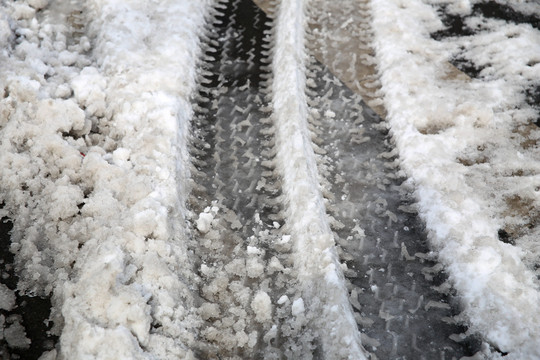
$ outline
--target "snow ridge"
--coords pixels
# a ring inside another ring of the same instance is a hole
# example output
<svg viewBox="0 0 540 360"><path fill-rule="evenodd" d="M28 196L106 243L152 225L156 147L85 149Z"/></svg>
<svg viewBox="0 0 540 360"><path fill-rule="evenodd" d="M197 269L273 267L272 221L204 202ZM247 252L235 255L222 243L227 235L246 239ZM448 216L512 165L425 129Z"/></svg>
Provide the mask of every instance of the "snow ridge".
<svg viewBox="0 0 540 360"><path fill-rule="evenodd" d="M319 183L315 156L311 143L307 120L308 111L305 92L305 66L306 56L304 46L305 8L306 4L303 0L281 1L276 21L272 92L273 115L276 129L276 164L283 180L282 188L285 200L288 227L294 242L294 257L300 283L305 296L302 304L296 304L296 315L304 312L304 303L308 317L312 318L326 358L339 359L365 359L360 337L350 304L346 295L345 283L334 248L335 243L328 222Z"/></svg>
<svg viewBox="0 0 540 360"><path fill-rule="evenodd" d="M196 63L199 56L198 34L204 24L208 1L192 3L171 1L156 3L137 1L126 3L95 1L87 4L95 20L90 26L97 43L94 53L98 60L99 69L85 68L82 73L86 87L105 85L102 89L108 101L105 111L119 139L117 148L109 155L90 150L82 163L91 171L93 190L81 212L102 222L102 229L83 249L80 262L76 265L80 276L69 283L64 292L65 303L62 309L65 325L61 339L62 350L70 359L115 359L128 357L134 359L183 357L189 359L199 318L194 312L192 286L197 280L194 276L186 245L185 213L186 181L188 174L187 130L192 111L189 101L195 91ZM182 27L175 26L176 19L183 19ZM107 216L111 211L118 212L111 218ZM80 100L89 99L80 92Z"/></svg>
<svg viewBox="0 0 540 360"><path fill-rule="evenodd" d="M21 1L5 7L10 11L0 17L0 40L2 45L2 83L0 87L2 117L0 131L1 199L6 204L2 214L14 219L12 239L18 270L21 274L20 291L38 295L52 294L54 330L62 330L59 355L54 349L45 356L75 359L121 359L190 358L195 336L200 320L195 307L193 286L197 281L186 246L185 201L188 172L187 130L192 113L190 100L195 89L196 66L200 55L198 35L204 25L209 2L145 1L114 2L98 1L53 2L42 11ZM17 42L9 43L17 34L8 27L14 22L26 32ZM27 1L32 4L48 2ZM176 22L182 18L181 28Z"/></svg>
<svg viewBox="0 0 540 360"><path fill-rule="evenodd" d="M510 135L494 131L506 128L505 121L512 117L495 113L507 97L498 95L505 89L484 87L477 82L457 83L440 76L447 73L445 66L448 54L429 37L429 33L440 29L441 25L434 8L419 0L408 1L406 7L402 1L388 0L371 1L375 35L375 44L388 119L401 161L401 166L414 184L421 216L426 223L432 245L436 250L462 300L464 312L472 331L477 331L500 350L511 353L507 357L518 359L531 359L540 357L538 342L540 335L540 294L533 274L521 260L523 253L521 249L499 241L497 233L502 221L494 215L487 198L467 181L474 175L474 167L467 168L455 161L467 147L482 148L481 143L491 137L499 139Z"/></svg>

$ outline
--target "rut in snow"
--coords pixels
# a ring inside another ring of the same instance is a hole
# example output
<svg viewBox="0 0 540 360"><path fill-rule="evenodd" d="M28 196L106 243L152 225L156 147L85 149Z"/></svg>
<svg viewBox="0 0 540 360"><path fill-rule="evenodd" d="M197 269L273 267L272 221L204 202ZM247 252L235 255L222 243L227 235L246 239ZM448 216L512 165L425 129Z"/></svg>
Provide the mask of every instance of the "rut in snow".
<svg viewBox="0 0 540 360"><path fill-rule="evenodd" d="M207 357L276 358L286 357L293 358L312 352L311 335L303 327L301 320L291 318L291 307L296 295L296 289L290 254L290 236L281 232L284 221L282 217L280 183L273 170L273 130L268 105L268 87L272 21L249 0L236 0L217 4L211 21L213 28L207 33L204 60L200 74L200 87L192 130L193 187L189 201L192 214L194 253L198 256L197 273L202 279L200 290L201 302L199 312L205 322L199 337L199 356Z"/></svg>
<svg viewBox="0 0 540 360"><path fill-rule="evenodd" d="M325 2L313 2L318 6L310 9L310 29L308 47L312 56L308 72L308 89L311 127L319 156L319 166L333 228L348 282L351 303L354 307L364 347L378 358L426 359L471 356L479 350L479 338L465 335L466 328L455 319L460 307L441 267L430 252L423 226L416 214L410 187L400 185L404 180L395 151L393 151L386 124L350 87L376 106L382 105L376 71L373 65L373 51L370 46L370 31L369 14L363 2L347 5L353 7L340 10ZM352 21L342 24L328 14L344 11ZM349 87L332 74L327 67L316 61L313 56L326 60ZM349 52L346 57L338 55L344 51ZM378 113L384 115L384 109L377 109Z"/></svg>
<svg viewBox="0 0 540 360"><path fill-rule="evenodd" d="M478 349L478 339L464 335L465 329L452 319L459 311L459 307L452 295L441 267L430 254L423 226L417 217L406 186L402 186L398 163L389 143L384 122L355 94L346 87L321 64L313 63L308 71L311 79L312 130L319 149L319 167L324 178L329 215L333 218L331 222L342 260L346 265L344 272L349 282L350 300L356 312L359 330L363 333L363 346L379 358L395 358L414 359L447 358L473 355Z"/></svg>
<svg viewBox="0 0 540 360"><path fill-rule="evenodd" d="M296 281L286 235L280 231L284 225L280 181L273 171L274 145L273 128L269 113L268 88L272 75L269 68L272 22L247 0L217 4L212 31L208 32L206 54L201 73L201 86L192 133L192 148L194 184L190 202L196 253L199 257L198 274L202 277L200 314L206 322L200 336L200 353L213 356L298 355L317 354L317 345L311 341L314 335L298 336L291 325L283 325L291 306L286 302L276 309L271 308L285 294L294 298ZM422 227L409 206L403 203L399 187L401 181L380 118L321 64L312 62L308 70L310 119L315 151L319 153L319 171L322 175L332 222L342 259L348 267L345 273L349 280L350 301L355 310L364 345L374 356L410 358L472 355L477 349L477 340L463 335L465 329L450 319L458 313L438 264L430 257Z"/></svg>

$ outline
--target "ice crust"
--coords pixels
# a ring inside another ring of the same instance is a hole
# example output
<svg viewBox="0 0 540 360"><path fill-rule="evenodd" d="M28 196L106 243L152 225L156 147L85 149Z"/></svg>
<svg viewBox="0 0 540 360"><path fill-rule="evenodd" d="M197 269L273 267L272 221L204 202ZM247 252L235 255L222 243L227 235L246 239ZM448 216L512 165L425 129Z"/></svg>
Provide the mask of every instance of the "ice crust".
<svg viewBox="0 0 540 360"><path fill-rule="evenodd" d="M401 166L410 178L409 183L414 186L421 216L425 221L432 245L436 250L462 300L465 315L473 331L477 331L498 348L510 354L506 357L518 359L533 359L539 356L540 322L538 282L526 264L537 263L538 254L526 240L527 235L516 240L518 247L498 241L498 230L523 220L512 214L507 200L515 196L521 199L530 199L538 177L536 147L522 148L526 130L534 139L539 131L526 125L535 114L524 101L523 90L537 78L537 66L525 65L533 57L531 44L537 44L539 33L528 26L475 18L482 31L473 36L436 41L429 36L443 27L433 4L451 4L450 11L467 15L473 2L376 0L371 3L376 51L390 130L400 155ZM462 49L476 65L486 66L479 79L462 80L450 77L447 62ZM520 170L528 175L515 175Z"/></svg>

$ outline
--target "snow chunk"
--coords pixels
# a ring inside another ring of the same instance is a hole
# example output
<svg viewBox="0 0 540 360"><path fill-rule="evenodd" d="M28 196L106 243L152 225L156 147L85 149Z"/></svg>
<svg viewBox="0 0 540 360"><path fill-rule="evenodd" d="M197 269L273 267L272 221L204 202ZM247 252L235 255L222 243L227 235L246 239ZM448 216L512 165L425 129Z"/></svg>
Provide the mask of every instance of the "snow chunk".
<svg viewBox="0 0 540 360"><path fill-rule="evenodd" d="M10 347L15 348L25 349L29 348L30 344L31 344L31 340L26 337L26 333L24 327L17 321L7 327L9 328L4 329L4 337Z"/></svg>
<svg viewBox="0 0 540 360"><path fill-rule="evenodd" d="M79 57L79 55L75 52L64 50L58 55L58 58L61 63L66 66L70 66L76 63Z"/></svg>
<svg viewBox="0 0 540 360"><path fill-rule="evenodd" d="M225 266L225 270L226 270L228 274L232 274L238 276L244 276L246 271L246 265L244 260L242 259L238 258L233 260Z"/></svg>
<svg viewBox="0 0 540 360"><path fill-rule="evenodd" d="M247 246L247 254L250 255L259 255L261 254L261 250L256 247L252 246Z"/></svg>
<svg viewBox="0 0 540 360"><path fill-rule="evenodd" d="M261 290L257 292L253 299L251 303L251 307L255 314L256 320L262 323L271 319L272 308L270 296L265 292Z"/></svg>
<svg viewBox="0 0 540 360"><path fill-rule="evenodd" d="M137 235L141 236L146 237L154 232L158 226L157 219L157 215L155 211L151 209L147 209L143 211L136 214L134 218L134 231Z"/></svg>
<svg viewBox="0 0 540 360"><path fill-rule="evenodd" d="M335 112L334 112L330 110L326 110L324 114L324 116L328 118L333 118L331 119L335 118L336 115Z"/></svg>
<svg viewBox="0 0 540 360"><path fill-rule="evenodd" d="M14 307L16 299L15 293L6 286L4 284L0 284L0 309L6 310L7 311L11 311Z"/></svg>
<svg viewBox="0 0 540 360"><path fill-rule="evenodd" d="M277 325L274 324L268 332L264 335L263 339L266 343L270 343L271 340L277 337L277 329L278 331Z"/></svg>
<svg viewBox="0 0 540 360"><path fill-rule="evenodd" d="M218 305L214 303L205 303L199 308L199 312L203 320L208 320L212 318L219 318L220 314L220 310Z"/></svg>
<svg viewBox="0 0 540 360"><path fill-rule="evenodd" d="M272 257L269 262L268 267L269 272L272 273L276 272L277 271L283 271L284 269L283 265L282 265L277 257Z"/></svg>
<svg viewBox="0 0 540 360"><path fill-rule="evenodd" d="M85 106L85 110L87 114L92 115L101 116L105 113L106 103L105 101L106 97L104 89L105 89L107 84L106 81L96 68L92 67L87 67L82 70L80 74L71 81L75 97L79 102Z"/></svg>
<svg viewBox="0 0 540 360"><path fill-rule="evenodd" d="M126 164L128 161L131 153L129 149L123 148L117 148L113 153L113 160L114 164L121 166Z"/></svg>
<svg viewBox="0 0 540 360"><path fill-rule="evenodd" d="M54 349L50 351L45 351L40 357L38 360L56 360L57 358L57 353L56 349Z"/></svg>
<svg viewBox="0 0 540 360"><path fill-rule="evenodd" d="M63 132L70 132L72 129L76 131L81 130L85 127L85 114L73 100L51 99L40 101L36 113L36 119L41 125L54 131Z"/></svg>
<svg viewBox="0 0 540 360"><path fill-rule="evenodd" d="M45 351L39 358L38 360L56 360L57 358L57 353L56 349L54 349L50 351Z"/></svg>
<svg viewBox="0 0 540 360"><path fill-rule="evenodd" d="M305 312L305 308L303 299L301 298L299 298L295 300L292 305L291 310L293 316L298 316L304 313Z"/></svg>
<svg viewBox="0 0 540 360"><path fill-rule="evenodd" d="M208 213L204 212L199 214L199 217L196 222L196 226L199 231L204 234L208 233L209 232L211 228L211 224L214 218L213 214Z"/></svg>
<svg viewBox="0 0 540 360"><path fill-rule="evenodd" d="M49 214L53 220L61 220L69 218L77 214L79 210L78 204L82 203L84 195L80 187L72 185L61 185L56 187L55 191L51 194Z"/></svg>
<svg viewBox="0 0 540 360"><path fill-rule="evenodd" d="M472 11L472 8L470 0L459 0L448 5L447 10L450 14L462 15L463 16L469 15Z"/></svg>
<svg viewBox="0 0 540 360"><path fill-rule="evenodd" d="M14 18L19 20L22 19L29 19L34 17L35 15L35 9L34 9L26 4L17 2L13 6L13 10L14 8L13 14L12 14Z"/></svg>
<svg viewBox="0 0 540 360"><path fill-rule="evenodd" d="M252 258L246 261L246 268L248 277L253 278L259 277L263 275L264 273L264 264L260 262L257 258Z"/></svg>
<svg viewBox="0 0 540 360"><path fill-rule="evenodd" d="M291 235L283 235L282 237L277 243L281 245L283 244L287 244L291 239Z"/></svg>

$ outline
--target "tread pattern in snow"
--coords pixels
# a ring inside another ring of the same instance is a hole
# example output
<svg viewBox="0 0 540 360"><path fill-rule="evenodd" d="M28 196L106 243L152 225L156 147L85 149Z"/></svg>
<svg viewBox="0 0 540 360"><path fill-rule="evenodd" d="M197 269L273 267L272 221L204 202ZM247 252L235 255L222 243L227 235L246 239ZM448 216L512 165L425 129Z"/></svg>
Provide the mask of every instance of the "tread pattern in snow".
<svg viewBox="0 0 540 360"><path fill-rule="evenodd" d="M276 341L268 349L261 345L273 329L256 321L244 323L234 331L223 326L228 321L238 324L241 319L256 319L258 314L248 303L261 282L274 303L284 282L263 275L252 277L243 275L250 267L246 245L265 251L256 261L268 262L276 254L281 263L287 263L287 249L274 249L271 244L282 235L272 224L276 221L281 226L278 179L272 174L272 128L261 109L267 106L265 93L258 88L268 86L264 80L270 76L264 55L269 45L263 34L271 28L255 29L265 23L263 14L240 0L223 5L214 22L215 33L209 39L196 118L193 130L194 186L191 199L196 252L200 257L198 272L206 285L201 285L202 311L207 326L202 332L201 354L228 357L275 353L295 356L292 347ZM398 188L400 180L394 156L390 153L379 119L350 90L319 64L311 67L308 82L311 87L311 106L319 115L312 113L311 123L316 150L321 155L320 170L327 181L326 187L337 238L342 250L342 256L349 268L346 273L351 284L351 302L356 310L360 329L364 335L364 344L375 356L383 358L409 358L472 355L479 346L477 339L463 336L465 329L453 323L451 317L457 313L455 304L451 304L440 268L430 257L422 230L415 215L405 212ZM313 345L307 344L295 353L302 356L315 351ZM234 315L235 309L244 309L240 316ZM282 332L290 335L294 327L290 327ZM231 290L231 279L238 289ZM441 293L433 290L437 284Z"/></svg>
<svg viewBox="0 0 540 360"><path fill-rule="evenodd" d="M213 358L293 358L311 353L313 348L309 330L302 329L303 323L297 319L290 319L291 303L296 293L288 237L280 229L283 224L279 182L273 171L273 132L267 100L268 80L270 76L269 57L271 20L249 0L218 3L212 29L207 35L205 57L201 72L201 85L192 131L193 187L190 198L194 239L193 250L199 259L197 272L202 280L200 313L206 324L201 330L199 356Z"/></svg>
<svg viewBox="0 0 540 360"><path fill-rule="evenodd" d="M424 359L470 356L480 349L478 339L464 335L466 329L450 320L458 312L455 300L447 294L450 290L444 281L445 275L429 253L424 232L411 204L403 201L399 166L388 140L384 122L322 65L314 61L308 71L312 111L311 123L320 156L319 165L327 193L329 214L333 217L333 228L342 251L340 255L347 266L345 274L350 282L351 305L355 308L360 331L364 334L364 346L378 358Z"/></svg>
<svg viewBox="0 0 540 360"><path fill-rule="evenodd" d="M202 186L209 195L215 194L223 206L236 212L246 226L241 229L245 235L252 231L253 219L262 203L265 211L259 213L264 223L275 221L279 208L275 206L268 206L269 202L259 198L264 193L266 197L276 198L279 194L271 174L272 166L268 163L271 146L271 133L265 110L265 94L258 89L269 72L260 55L264 50L263 31L255 32L256 28L263 26L268 29L259 13L251 14L240 14L248 12L248 8L235 4L230 4L222 15L215 18L220 39L213 39L212 45L217 45L217 49L208 49L206 55L211 61L206 63L206 68L202 74L206 83L199 98L194 135L198 138L194 144L196 148L195 165L212 173L212 176L201 176ZM248 23L246 19L253 20L253 24ZM259 184L261 175L265 179ZM261 161L261 155L267 159Z"/></svg>

